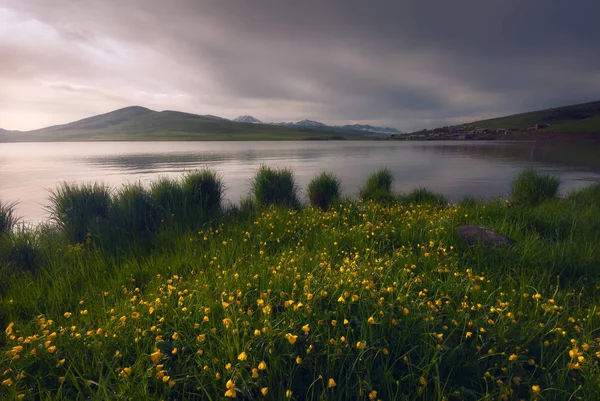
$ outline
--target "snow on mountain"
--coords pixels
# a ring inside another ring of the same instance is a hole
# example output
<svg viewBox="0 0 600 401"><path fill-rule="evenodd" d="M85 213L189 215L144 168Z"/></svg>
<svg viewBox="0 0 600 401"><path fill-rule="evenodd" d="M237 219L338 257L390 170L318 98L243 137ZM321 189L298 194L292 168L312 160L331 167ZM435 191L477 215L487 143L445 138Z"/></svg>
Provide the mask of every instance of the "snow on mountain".
<svg viewBox="0 0 600 401"><path fill-rule="evenodd" d="M381 127L368 125L358 124L351 125L346 125L339 127L343 129L348 129L383 134L401 134L401 132L394 128L388 127Z"/></svg>
<svg viewBox="0 0 600 401"><path fill-rule="evenodd" d="M249 123L260 124L263 122L249 115L242 115L232 120L232 121L244 123Z"/></svg>
<svg viewBox="0 0 600 401"><path fill-rule="evenodd" d="M316 121L304 119L293 124L295 125L304 127L323 128L328 127L326 124Z"/></svg>

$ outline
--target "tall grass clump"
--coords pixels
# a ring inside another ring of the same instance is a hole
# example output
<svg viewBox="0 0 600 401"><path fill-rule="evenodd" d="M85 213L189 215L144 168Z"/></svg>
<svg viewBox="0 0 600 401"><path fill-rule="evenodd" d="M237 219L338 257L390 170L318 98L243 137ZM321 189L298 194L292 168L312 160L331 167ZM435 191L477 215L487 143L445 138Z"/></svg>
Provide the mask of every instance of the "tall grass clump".
<svg viewBox="0 0 600 401"><path fill-rule="evenodd" d="M223 200L224 190L224 186L221 177L215 172L208 169L198 171L190 172L183 178L182 189L186 204L187 213L200 212L202 218L206 218L213 215L221 209Z"/></svg>
<svg viewBox="0 0 600 401"><path fill-rule="evenodd" d="M35 272L38 270L40 254L39 247L39 236L36 230L21 226L6 234L0 241L0 263L4 264L14 271L24 271Z"/></svg>
<svg viewBox="0 0 600 401"><path fill-rule="evenodd" d="M265 165L261 165L252 182L252 191L257 204L263 206L276 205L294 208L298 208L300 204L298 197L298 188L295 181L292 170L288 168L282 168L274 169Z"/></svg>
<svg viewBox="0 0 600 401"><path fill-rule="evenodd" d="M528 168L521 172L513 181L511 187L511 197L513 201L522 203L528 206L535 206L547 200L555 198L561 181L555 176L547 174L542 174L532 168Z"/></svg>
<svg viewBox="0 0 600 401"><path fill-rule="evenodd" d="M49 209L51 220L58 224L69 240L76 243L84 241L87 233L98 233L108 218L111 204L111 198L109 190L106 186L97 183L91 184L70 184L65 182L60 185L54 190L50 191L50 205Z"/></svg>
<svg viewBox="0 0 600 401"><path fill-rule="evenodd" d="M140 183L126 185L115 195L111 216L111 227L122 233L133 235L139 235L143 236L153 231L157 228L159 221L159 210L156 203L153 200L149 191L144 188Z"/></svg>
<svg viewBox="0 0 600 401"><path fill-rule="evenodd" d="M151 196L153 200L159 208L163 218L177 214L181 214L185 206L185 198L181 181L166 177L162 177L157 181L152 183L150 188Z"/></svg>
<svg viewBox="0 0 600 401"><path fill-rule="evenodd" d="M15 204L7 204L0 201L0 237L7 233L11 231L17 223L18 219L14 214L14 210Z"/></svg>
<svg viewBox="0 0 600 401"><path fill-rule="evenodd" d="M427 189L428 188L420 187L421 188L416 188L401 197L402 201L408 204L412 203L413 204L438 204L440 205L448 203L447 199L442 195Z"/></svg>
<svg viewBox="0 0 600 401"><path fill-rule="evenodd" d="M360 198L364 200L389 201L393 200L392 188L393 176L390 170L386 168L383 168L369 176L365 184L360 191Z"/></svg>
<svg viewBox="0 0 600 401"><path fill-rule="evenodd" d="M339 202L340 198L340 188L341 184L339 179L333 175L323 172L311 181L308 186L308 195L311 206L319 208L322 210L327 210L331 204Z"/></svg>

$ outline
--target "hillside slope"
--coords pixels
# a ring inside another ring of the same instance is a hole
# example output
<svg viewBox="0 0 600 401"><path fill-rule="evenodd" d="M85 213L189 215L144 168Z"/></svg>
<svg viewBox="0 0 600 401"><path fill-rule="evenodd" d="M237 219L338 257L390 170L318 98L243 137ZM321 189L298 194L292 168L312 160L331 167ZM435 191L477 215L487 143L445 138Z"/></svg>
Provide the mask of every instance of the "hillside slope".
<svg viewBox="0 0 600 401"><path fill-rule="evenodd" d="M395 139L440 140L449 139L492 139L515 140L574 139L583 139L600 140L600 101L592 102L523 113L502 117L472 122L454 126L449 126L415 132L404 137Z"/></svg>
<svg viewBox="0 0 600 401"><path fill-rule="evenodd" d="M17 135L0 132L0 141L7 142L56 141L140 141L167 140L272 140L335 139L365 139L361 135L325 130L318 130L302 127L283 127L264 124L236 122L224 119L174 111L154 111L143 107L133 106L69 123L21 133Z"/></svg>
<svg viewBox="0 0 600 401"><path fill-rule="evenodd" d="M594 102L555 108L518 114L499 118L478 121L468 124L484 128L495 129L499 129L503 128L515 130L525 130L536 125L549 125L543 129L553 132L586 133L591 132L600 133L600 101Z"/></svg>

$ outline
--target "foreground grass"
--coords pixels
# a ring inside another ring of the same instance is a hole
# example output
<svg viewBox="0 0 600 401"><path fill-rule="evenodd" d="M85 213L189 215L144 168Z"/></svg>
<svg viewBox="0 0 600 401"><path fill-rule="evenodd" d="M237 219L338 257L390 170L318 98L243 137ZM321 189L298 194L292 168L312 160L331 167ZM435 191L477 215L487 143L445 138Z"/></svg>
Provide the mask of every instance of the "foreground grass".
<svg viewBox="0 0 600 401"><path fill-rule="evenodd" d="M119 253L100 247L101 238L92 237L77 245L65 245L57 234L40 232L37 239L41 253L38 271L22 271L10 266L2 266L0 317L6 330L2 340L0 398L49 399L99 398L122 399L242 398L249 399L440 399L600 399L600 323L598 266L600 258L600 188L599 184L562 199L528 207L497 201L483 204L471 201L455 206L394 202L384 205L372 202L345 203L326 212L315 209L290 210L275 207L245 215L233 211L192 231L165 220L152 243L133 243ZM464 224L484 225L516 240L514 247L491 249L466 247L455 234L455 227Z"/></svg>

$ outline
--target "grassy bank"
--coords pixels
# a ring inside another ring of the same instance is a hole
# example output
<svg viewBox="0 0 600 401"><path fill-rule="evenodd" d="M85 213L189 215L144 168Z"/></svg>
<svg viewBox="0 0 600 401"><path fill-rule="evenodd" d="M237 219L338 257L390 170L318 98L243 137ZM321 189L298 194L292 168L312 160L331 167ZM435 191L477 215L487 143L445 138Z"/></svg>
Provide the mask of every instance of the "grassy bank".
<svg viewBox="0 0 600 401"><path fill-rule="evenodd" d="M361 202L340 201L339 181L328 175L317 177L309 195L316 207L301 206L292 172L262 167L253 183L254 193L237 207L223 208L218 177L206 171L178 181L114 192L98 186L86 188L95 201L92 213L72 214L81 220L60 217L59 210L80 187L54 192L55 224L20 230L14 223L1 233L0 322L6 330L1 336L0 398L35 399L228 399L420 399L424 400L531 399L600 399L600 280L600 184L557 199L554 179L526 171L515 181L510 199L482 203L472 199L451 206L440 196L423 189L402 195L391 193L391 176L383 169L364 185ZM456 235L457 225L483 225L515 240L514 246L487 249L480 245L469 247Z"/></svg>

